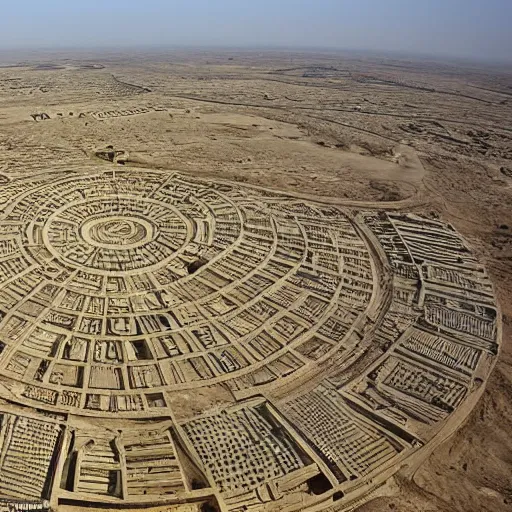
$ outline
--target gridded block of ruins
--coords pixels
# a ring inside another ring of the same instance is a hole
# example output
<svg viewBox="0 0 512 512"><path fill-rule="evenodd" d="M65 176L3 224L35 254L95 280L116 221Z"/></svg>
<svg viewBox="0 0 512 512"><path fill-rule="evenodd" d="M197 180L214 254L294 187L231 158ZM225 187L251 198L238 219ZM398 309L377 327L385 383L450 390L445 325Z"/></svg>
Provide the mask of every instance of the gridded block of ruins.
<svg viewBox="0 0 512 512"><path fill-rule="evenodd" d="M341 483L363 478L384 467L396 464L401 455L412 444L410 439L405 440L384 429L354 410L335 389L321 385L307 393L282 404L286 416L307 439L324 460L336 479Z"/></svg>
<svg viewBox="0 0 512 512"><path fill-rule="evenodd" d="M187 455L180 445L178 437L170 421L149 424L145 427L133 425L115 431L107 427L94 424L87 425L82 421L75 426L71 421L71 431L67 437L67 455L60 483L60 496L69 500L99 502L137 501L150 503L165 499L169 502L198 499L212 494L205 476Z"/></svg>
<svg viewBox="0 0 512 512"><path fill-rule="evenodd" d="M428 439L441 427L472 394L478 394L496 359L501 334L499 318L500 314L494 298L492 285L483 267L478 264L466 243L452 228L438 221L411 215L387 214L368 214L365 219L386 251L390 264L395 271L393 300L386 316L393 319L391 323L384 321L377 332L378 337L386 341L386 353L367 369L362 376L343 388L350 398L397 425ZM401 313L401 319L395 316L395 311Z"/></svg>
<svg viewBox="0 0 512 512"><path fill-rule="evenodd" d="M213 414L205 415L181 425L204 469L220 493L223 501L229 510L244 510L248 507L255 509L265 506L269 509L278 510L287 507L305 506L313 494L312 490L318 483L326 489L332 489L332 485L315 460L316 456L311 448L284 424L284 420L276 409L268 402L257 400L246 402Z"/></svg>
<svg viewBox="0 0 512 512"><path fill-rule="evenodd" d="M29 502L43 507L43 503L50 498L55 466L62 438L62 428L56 421L41 419L34 417L13 414L6 412L0 412L0 498L14 503L19 502Z"/></svg>

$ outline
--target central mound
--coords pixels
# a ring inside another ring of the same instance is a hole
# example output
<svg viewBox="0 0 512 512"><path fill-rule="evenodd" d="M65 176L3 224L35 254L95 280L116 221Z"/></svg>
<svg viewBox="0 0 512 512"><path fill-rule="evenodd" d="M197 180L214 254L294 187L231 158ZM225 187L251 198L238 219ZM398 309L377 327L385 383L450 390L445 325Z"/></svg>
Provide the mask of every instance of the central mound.
<svg viewBox="0 0 512 512"><path fill-rule="evenodd" d="M142 219L112 215L89 220L84 223L81 228L82 239L90 244L102 248L116 247L122 250L133 249L144 245L152 241L154 237L154 226L150 223Z"/></svg>

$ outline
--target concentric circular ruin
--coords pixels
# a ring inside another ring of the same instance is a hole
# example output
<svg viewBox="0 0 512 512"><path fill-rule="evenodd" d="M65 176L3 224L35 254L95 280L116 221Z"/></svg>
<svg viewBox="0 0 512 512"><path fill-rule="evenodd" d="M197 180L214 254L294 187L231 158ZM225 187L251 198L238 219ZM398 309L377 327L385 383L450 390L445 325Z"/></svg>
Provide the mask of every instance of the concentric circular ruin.
<svg viewBox="0 0 512 512"><path fill-rule="evenodd" d="M136 170L108 172L99 167L97 173L81 174L70 172L14 179L0 188L0 490L15 503L79 504L141 506L167 504L179 510L348 510L402 468L412 465L461 423L482 391L497 354L500 337L499 315L491 283L466 243L448 224L416 215L347 208L226 182L203 181L177 173Z"/></svg>

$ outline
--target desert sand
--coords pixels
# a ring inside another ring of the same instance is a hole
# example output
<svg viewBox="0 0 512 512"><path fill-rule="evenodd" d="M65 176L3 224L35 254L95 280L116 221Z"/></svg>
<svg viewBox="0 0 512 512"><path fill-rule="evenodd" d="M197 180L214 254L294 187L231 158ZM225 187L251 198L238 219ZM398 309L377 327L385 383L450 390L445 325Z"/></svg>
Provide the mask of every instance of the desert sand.
<svg viewBox="0 0 512 512"><path fill-rule="evenodd" d="M334 53L288 53L276 51L159 51L147 52L1 53L0 63L0 510L152 509L159 512L268 511L502 511L512 507L511 377L512 221L511 69L473 64Z"/></svg>

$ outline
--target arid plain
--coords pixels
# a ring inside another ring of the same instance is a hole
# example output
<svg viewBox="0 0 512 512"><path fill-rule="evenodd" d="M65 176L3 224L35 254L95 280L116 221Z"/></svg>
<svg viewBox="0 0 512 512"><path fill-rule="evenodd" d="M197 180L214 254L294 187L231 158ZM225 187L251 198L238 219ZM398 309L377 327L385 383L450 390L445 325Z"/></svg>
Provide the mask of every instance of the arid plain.
<svg viewBox="0 0 512 512"><path fill-rule="evenodd" d="M0 510L146 508L174 512L330 510L395 511L506 511L512 508L512 308L512 70L495 66L352 54L268 51L153 51L0 54Z"/></svg>

